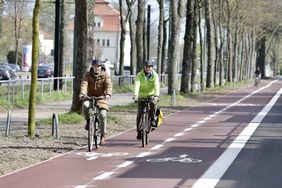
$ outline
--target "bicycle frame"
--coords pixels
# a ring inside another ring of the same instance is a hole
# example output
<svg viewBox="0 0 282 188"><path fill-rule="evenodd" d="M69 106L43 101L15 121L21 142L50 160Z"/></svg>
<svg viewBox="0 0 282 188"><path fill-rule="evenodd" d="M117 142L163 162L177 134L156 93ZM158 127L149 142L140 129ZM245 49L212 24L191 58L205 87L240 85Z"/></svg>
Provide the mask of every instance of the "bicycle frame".
<svg viewBox="0 0 282 188"><path fill-rule="evenodd" d="M86 97L87 100L91 101L91 106L89 109L89 121L88 138L88 150L92 152L93 146L94 143L95 145L96 150L98 147L98 142L100 138L101 134L100 132L99 121L99 109L97 105L97 101L102 99L105 97Z"/></svg>
<svg viewBox="0 0 282 188"><path fill-rule="evenodd" d="M148 135L151 129L151 127L149 119L150 103L153 99L150 97L151 98L139 99L138 98L138 102L142 102L146 103L144 105L143 113L142 113L140 121L141 121L141 125L142 140L141 138L142 143L142 147L145 147L149 142Z"/></svg>

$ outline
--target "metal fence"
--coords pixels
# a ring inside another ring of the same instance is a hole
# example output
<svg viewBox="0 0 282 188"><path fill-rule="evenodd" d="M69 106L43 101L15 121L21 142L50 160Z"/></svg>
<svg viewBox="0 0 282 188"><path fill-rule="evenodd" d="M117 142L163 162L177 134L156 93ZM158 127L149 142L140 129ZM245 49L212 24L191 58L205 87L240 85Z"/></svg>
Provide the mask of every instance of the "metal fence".
<svg viewBox="0 0 282 188"><path fill-rule="evenodd" d="M22 79L9 80L1 81L0 79L0 99L5 99L9 101L14 102L16 97L20 97L24 99L29 95L31 79L29 78L20 78ZM64 93L69 92L73 92L73 83L74 77L72 76L67 76L65 77L60 77L42 78L38 78L38 82L37 89L38 93L42 96L45 94L50 94L50 96L52 92L63 91ZM111 76L111 78L113 85L118 87L120 86L124 86L128 85L131 86L133 85L135 76L133 75L129 75L125 76ZM160 81L164 83L167 83L167 75L163 74L165 75L160 75ZM61 84L60 90L54 91L54 86L55 82L59 87Z"/></svg>

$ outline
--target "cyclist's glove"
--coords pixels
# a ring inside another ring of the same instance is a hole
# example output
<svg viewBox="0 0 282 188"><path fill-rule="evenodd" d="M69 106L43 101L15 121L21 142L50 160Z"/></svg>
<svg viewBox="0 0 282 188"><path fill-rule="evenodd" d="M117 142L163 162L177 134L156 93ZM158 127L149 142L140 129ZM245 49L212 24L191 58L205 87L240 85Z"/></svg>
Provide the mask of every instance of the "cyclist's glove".
<svg viewBox="0 0 282 188"><path fill-rule="evenodd" d="M156 103L159 99L159 96L154 96L154 100Z"/></svg>
<svg viewBox="0 0 282 188"><path fill-rule="evenodd" d="M85 96L84 94L79 94L79 99L82 100L86 97Z"/></svg>
<svg viewBox="0 0 282 188"><path fill-rule="evenodd" d="M111 96L107 94L105 97L105 99L109 99Z"/></svg>
<svg viewBox="0 0 282 188"><path fill-rule="evenodd" d="M138 97L137 96L133 96L132 100L133 99L135 101L139 100L138 99Z"/></svg>

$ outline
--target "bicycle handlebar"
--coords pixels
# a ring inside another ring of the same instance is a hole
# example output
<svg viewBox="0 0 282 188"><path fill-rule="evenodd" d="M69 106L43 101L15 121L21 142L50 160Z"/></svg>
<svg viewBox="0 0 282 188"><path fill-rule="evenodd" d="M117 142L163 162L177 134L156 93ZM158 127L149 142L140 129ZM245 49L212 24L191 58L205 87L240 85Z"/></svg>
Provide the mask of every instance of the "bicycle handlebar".
<svg viewBox="0 0 282 188"><path fill-rule="evenodd" d="M97 100L107 99L106 98L105 96L97 96L99 97L91 96L84 96L84 100L91 100L89 99L94 100L92 99Z"/></svg>

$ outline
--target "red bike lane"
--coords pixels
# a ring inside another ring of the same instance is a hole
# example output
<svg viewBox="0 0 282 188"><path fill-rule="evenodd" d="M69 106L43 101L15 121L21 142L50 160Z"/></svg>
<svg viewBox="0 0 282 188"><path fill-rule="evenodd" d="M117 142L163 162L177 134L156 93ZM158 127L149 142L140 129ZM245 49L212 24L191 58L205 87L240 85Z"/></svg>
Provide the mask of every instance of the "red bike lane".
<svg viewBox="0 0 282 188"><path fill-rule="evenodd" d="M88 153L86 147L68 153L55 158L33 166L0 178L0 187L18 188L37 187L48 188L75 187L79 188L86 187L132 187L136 188L141 187L190 187L221 154L236 137L269 100L273 96L272 91L279 90L279 84L273 83L270 90L266 88L232 106L237 101L248 95L258 88L252 87L227 95L223 95L213 101L166 116L162 126L150 134L150 143L144 148L141 147L141 142L136 140L136 130L131 130L108 139L106 144L98 149ZM151 162L155 160L159 158L159 162ZM190 162L193 158L198 162ZM272 81L268 81L264 84L267 84Z"/></svg>

